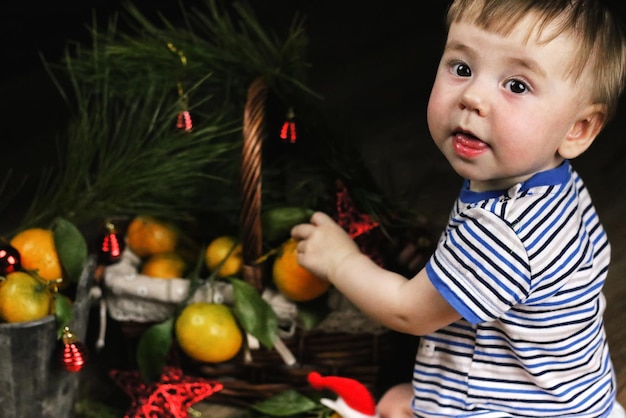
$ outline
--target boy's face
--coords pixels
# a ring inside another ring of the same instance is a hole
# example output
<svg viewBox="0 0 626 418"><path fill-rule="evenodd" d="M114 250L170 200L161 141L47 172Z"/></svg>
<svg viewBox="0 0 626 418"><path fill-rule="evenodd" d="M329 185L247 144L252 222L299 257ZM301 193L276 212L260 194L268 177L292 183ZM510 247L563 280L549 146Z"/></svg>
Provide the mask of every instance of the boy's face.
<svg viewBox="0 0 626 418"><path fill-rule="evenodd" d="M577 47L574 39L562 34L548 43L538 44L536 36L526 37L533 21L526 19L518 24L511 34L504 36L489 32L469 23L453 23L450 29L445 49L438 69L428 106L428 125L435 142L457 172L469 180L472 191L505 189L539 172L556 167L563 161L557 150L575 126L581 112L589 103L589 98L581 84L587 75L583 74L577 83L566 75Z"/></svg>

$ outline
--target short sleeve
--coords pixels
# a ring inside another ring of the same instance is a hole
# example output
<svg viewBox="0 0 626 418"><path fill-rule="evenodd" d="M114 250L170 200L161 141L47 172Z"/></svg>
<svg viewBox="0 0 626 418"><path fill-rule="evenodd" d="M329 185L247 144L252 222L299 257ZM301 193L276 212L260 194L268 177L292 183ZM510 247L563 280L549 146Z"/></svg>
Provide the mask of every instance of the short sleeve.
<svg viewBox="0 0 626 418"><path fill-rule="evenodd" d="M467 320L472 323L488 322L499 317L511 307L525 300L528 296L530 290L531 276L529 260L523 244L509 222L482 208L473 207L459 213L451 219L434 253L427 263L426 267L429 278L444 298Z"/></svg>

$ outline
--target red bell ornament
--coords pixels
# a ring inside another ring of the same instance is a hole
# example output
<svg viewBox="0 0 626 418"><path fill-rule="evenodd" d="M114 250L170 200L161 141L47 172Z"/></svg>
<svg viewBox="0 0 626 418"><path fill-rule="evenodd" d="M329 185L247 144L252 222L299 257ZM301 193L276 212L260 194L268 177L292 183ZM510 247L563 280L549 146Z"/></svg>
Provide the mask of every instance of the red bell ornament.
<svg viewBox="0 0 626 418"><path fill-rule="evenodd" d="M125 245L124 239L118 232L115 226L112 222L107 220L104 226L104 231L100 236L98 251L98 263L106 265L112 264L118 261L124 249Z"/></svg>
<svg viewBox="0 0 626 418"><path fill-rule="evenodd" d="M79 371L86 365L86 349L82 343L78 341L78 338L70 330L67 326L63 329L62 340L63 344L61 354L61 364L66 371L74 373Z"/></svg>
<svg viewBox="0 0 626 418"><path fill-rule="evenodd" d="M189 110L183 110L178 113L176 125L177 129L182 130L188 132L192 131L193 127L193 124L191 116Z"/></svg>
<svg viewBox="0 0 626 418"><path fill-rule="evenodd" d="M293 108L289 107L286 118L282 125L279 133L280 139L284 141L284 142L295 143L297 139L297 130L295 114Z"/></svg>
<svg viewBox="0 0 626 418"><path fill-rule="evenodd" d="M6 275L13 272L21 269L21 257L17 249L9 244L0 244L0 275Z"/></svg>

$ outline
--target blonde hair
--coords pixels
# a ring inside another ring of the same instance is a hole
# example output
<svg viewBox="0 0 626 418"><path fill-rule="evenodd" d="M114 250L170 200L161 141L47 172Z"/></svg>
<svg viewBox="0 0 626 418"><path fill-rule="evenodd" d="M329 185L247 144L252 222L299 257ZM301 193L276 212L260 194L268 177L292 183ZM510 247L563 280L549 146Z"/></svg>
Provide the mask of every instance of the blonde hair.
<svg viewBox="0 0 626 418"><path fill-rule="evenodd" d="M535 26L538 41L547 42L564 33L574 36L580 42L576 56L572 60L569 75L577 81L586 70L590 76L591 96L592 102L607 105L607 115L605 122L612 118L616 111L620 95L626 82L626 35L619 19L603 6L601 0L454 0L448 9L447 20L448 27L455 22L472 23L486 30L505 35L509 34L521 20L529 15L536 17ZM544 29L550 24L550 36L544 37Z"/></svg>

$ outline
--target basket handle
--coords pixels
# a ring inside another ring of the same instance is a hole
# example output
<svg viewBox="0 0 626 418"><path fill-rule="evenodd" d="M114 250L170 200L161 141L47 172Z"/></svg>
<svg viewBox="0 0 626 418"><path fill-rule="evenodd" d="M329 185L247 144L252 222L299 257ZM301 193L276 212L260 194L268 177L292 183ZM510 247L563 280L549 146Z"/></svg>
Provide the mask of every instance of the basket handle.
<svg viewBox="0 0 626 418"><path fill-rule="evenodd" d="M261 192L262 144L266 135L265 128L265 108L268 91L267 84L263 78L259 77L252 82L248 89L244 112L243 129L243 142L241 172L241 205L239 222L243 255L243 268L242 273L245 282L262 291L262 265L256 263L262 253L261 202Z"/></svg>

